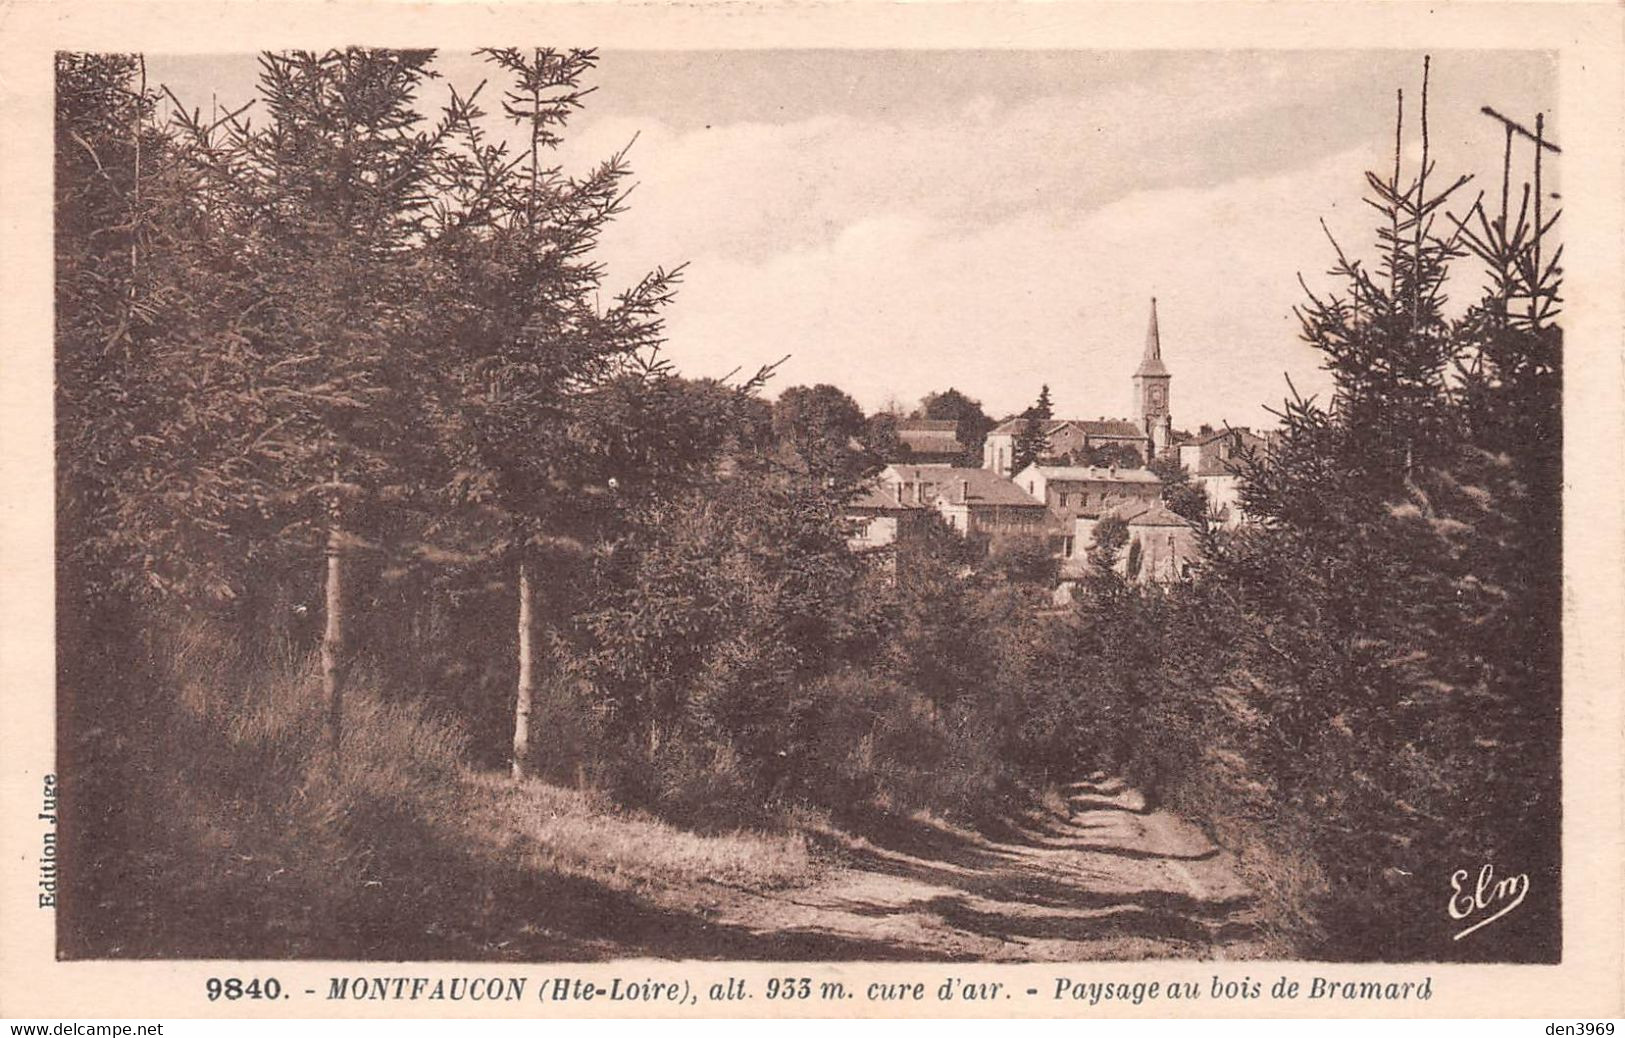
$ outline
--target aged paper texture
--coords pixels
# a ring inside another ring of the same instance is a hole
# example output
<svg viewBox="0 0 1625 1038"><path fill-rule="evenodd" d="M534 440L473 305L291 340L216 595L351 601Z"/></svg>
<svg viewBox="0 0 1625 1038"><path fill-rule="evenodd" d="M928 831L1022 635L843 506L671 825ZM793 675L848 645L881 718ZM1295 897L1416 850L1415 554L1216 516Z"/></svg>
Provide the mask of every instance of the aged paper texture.
<svg viewBox="0 0 1625 1038"><path fill-rule="evenodd" d="M1625 13L1609 3L309 4L13 2L0 8L4 622L0 624L0 1014L8 1018L601 1017L1591 1017L1625 1015L1621 519Z"/></svg>

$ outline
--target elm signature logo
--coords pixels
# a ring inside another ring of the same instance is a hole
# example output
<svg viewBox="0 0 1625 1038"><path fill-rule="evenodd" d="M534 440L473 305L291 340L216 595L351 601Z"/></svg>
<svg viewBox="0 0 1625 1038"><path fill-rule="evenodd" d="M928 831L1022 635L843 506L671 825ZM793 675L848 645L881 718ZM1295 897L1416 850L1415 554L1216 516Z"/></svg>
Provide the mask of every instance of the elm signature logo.
<svg viewBox="0 0 1625 1038"><path fill-rule="evenodd" d="M1453 892L1448 903L1449 914L1455 920L1464 921L1493 909L1493 913L1480 918L1454 935L1453 940L1459 940L1479 929L1505 916L1521 904L1529 892L1530 882L1526 873L1496 881L1493 865L1486 864L1481 867L1471 892L1463 887L1471 873L1465 869L1459 869L1452 874L1450 884Z"/></svg>

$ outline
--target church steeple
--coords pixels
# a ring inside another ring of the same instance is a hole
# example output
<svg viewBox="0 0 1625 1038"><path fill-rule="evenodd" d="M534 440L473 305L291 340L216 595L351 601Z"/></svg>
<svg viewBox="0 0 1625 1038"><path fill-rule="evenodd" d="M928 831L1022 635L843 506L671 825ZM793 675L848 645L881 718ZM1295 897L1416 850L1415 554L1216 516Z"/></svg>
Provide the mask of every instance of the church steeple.
<svg viewBox="0 0 1625 1038"><path fill-rule="evenodd" d="M1168 377L1170 373L1163 364L1160 352L1160 343L1155 296L1151 301L1150 317L1143 358L1134 376Z"/></svg>
<svg viewBox="0 0 1625 1038"><path fill-rule="evenodd" d="M1170 399L1171 374L1162 361L1155 299L1153 296L1146 340L1142 359L1133 377L1136 415L1149 443L1150 454L1162 454L1170 448L1172 437Z"/></svg>

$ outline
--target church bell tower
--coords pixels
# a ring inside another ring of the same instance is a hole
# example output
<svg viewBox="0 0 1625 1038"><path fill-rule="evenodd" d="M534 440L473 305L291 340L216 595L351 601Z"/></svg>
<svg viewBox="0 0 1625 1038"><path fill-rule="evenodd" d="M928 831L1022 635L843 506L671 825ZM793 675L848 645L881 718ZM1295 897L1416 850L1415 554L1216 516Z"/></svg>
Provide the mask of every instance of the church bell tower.
<svg viewBox="0 0 1625 1038"><path fill-rule="evenodd" d="M1155 298L1151 300L1150 318L1143 357L1133 377L1135 400L1135 415L1150 444L1153 455L1158 455L1169 449L1171 441L1171 417L1169 395L1171 376L1162 361Z"/></svg>

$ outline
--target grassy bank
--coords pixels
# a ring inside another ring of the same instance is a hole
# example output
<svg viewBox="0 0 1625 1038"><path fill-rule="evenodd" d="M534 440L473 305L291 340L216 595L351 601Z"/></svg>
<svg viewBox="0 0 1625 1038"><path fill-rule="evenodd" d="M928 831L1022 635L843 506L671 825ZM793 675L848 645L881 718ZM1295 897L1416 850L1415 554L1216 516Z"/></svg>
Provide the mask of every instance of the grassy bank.
<svg viewBox="0 0 1625 1038"><path fill-rule="evenodd" d="M68 815L62 952L70 957L595 958L634 946L706 954L683 944L701 922L665 912L644 895L660 885L705 882L749 888L779 888L809 881L819 868L802 837L742 831L703 837L614 805L600 795L532 782L520 785L466 767L463 735L453 723L408 700L390 697L360 674L346 697L347 734L337 775L323 740L320 682L313 661L301 655L244 660L197 628L166 642L148 678L160 685L139 696L133 680L106 709L108 722L83 736L64 780L77 806Z"/></svg>

